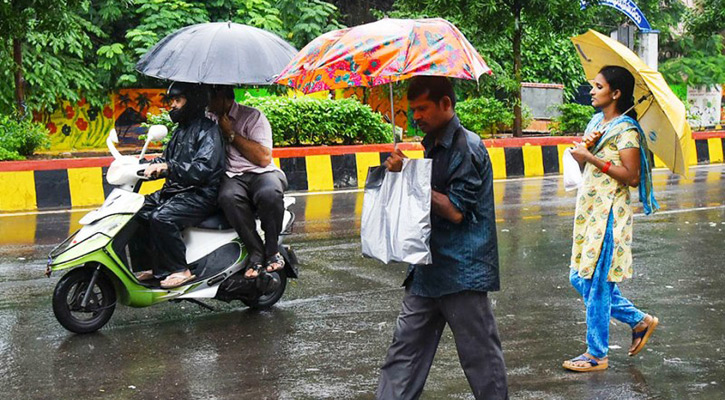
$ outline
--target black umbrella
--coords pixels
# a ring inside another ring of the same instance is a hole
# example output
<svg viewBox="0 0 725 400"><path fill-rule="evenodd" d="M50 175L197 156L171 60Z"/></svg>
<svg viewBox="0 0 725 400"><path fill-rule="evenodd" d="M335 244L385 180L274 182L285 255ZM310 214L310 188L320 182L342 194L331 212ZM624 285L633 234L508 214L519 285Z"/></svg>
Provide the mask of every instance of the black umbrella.
<svg viewBox="0 0 725 400"><path fill-rule="evenodd" d="M145 54L135 66L138 71L149 76L180 82L237 85L235 84L266 85L272 84L275 76L280 73L296 54L297 50L278 36L264 30L245 25L228 22L218 22L192 25L178 30L165 37Z"/></svg>

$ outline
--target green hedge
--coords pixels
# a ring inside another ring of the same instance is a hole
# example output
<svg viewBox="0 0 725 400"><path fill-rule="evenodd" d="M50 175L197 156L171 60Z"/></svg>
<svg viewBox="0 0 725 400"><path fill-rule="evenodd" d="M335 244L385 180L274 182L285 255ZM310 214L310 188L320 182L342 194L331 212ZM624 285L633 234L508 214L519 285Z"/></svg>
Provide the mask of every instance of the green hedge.
<svg viewBox="0 0 725 400"><path fill-rule="evenodd" d="M274 146L307 145L392 143L392 134L390 124L383 121L381 115L373 111L370 107L352 99L331 100L308 98L293 98L273 96L263 97L254 97L247 95L242 100L242 104L260 109L269 120L273 133ZM169 134L163 143L167 143L176 125L170 119L166 110L161 115L149 116L145 127L156 124L167 125Z"/></svg>
<svg viewBox="0 0 725 400"><path fill-rule="evenodd" d="M371 143L392 143L392 135L390 125L383 121L381 115L375 112L367 105L361 104L358 100L350 99L330 100L326 99L277 97L254 97L248 96L242 101L246 105L260 109L267 116L272 128L275 146L298 145L364 144Z"/></svg>
<svg viewBox="0 0 725 400"><path fill-rule="evenodd" d="M26 156L30 156L39 148L49 148L50 144L49 133L45 127L39 124L33 122L29 119L17 120L7 115L0 115L0 161L9 160L24 160Z"/></svg>
<svg viewBox="0 0 725 400"><path fill-rule="evenodd" d="M574 103L568 103L556 106L561 115L553 118L550 127L550 133L553 135L565 135L579 133L583 133L589 121L595 113L594 107L587 105L582 105Z"/></svg>
<svg viewBox="0 0 725 400"><path fill-rule="evenodd" d="M500 131L511 130L514 120L513 106L496 99L482 97L461 101L456 104L456 112L463 126L483 137L491 137ZM531 111L527 106L523 106L522 112L523 124L524 128L528 126L533 119L533 115Z"/></svg>

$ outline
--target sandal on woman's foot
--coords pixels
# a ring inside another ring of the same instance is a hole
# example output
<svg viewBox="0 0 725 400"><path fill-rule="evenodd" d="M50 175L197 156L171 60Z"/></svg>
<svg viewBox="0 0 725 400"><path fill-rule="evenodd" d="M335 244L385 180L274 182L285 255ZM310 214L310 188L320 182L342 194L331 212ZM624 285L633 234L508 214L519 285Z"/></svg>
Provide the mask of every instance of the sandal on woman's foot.
<svg viewBox="0 0 725 400"><path fill-rule="evenodd" d="M604 370L608 368L608 359L606 358L598 360L596 358L583 354L579 356L569 360L563 362L562 366L566 369L577 372L588 372L595 371Z"/></svg>
<svg viewBox="0 0 725 400"><path fill-rule="evenodd" d="M639 331L634 330L637 328L636 325L632 332L632 344L628 352L629 356L634 356L640 352L644 347L658 325L659 322L657 317L647 315L643 320L646 324L644 329Z"/></svg>
<svg viewBox="0 0 725 400"><path fill-rule="evenodd" d="M168 275L160 284L161 288L167 289L174 288L178 287L196 278L196 276L192 274L187 276L182 272L178 272Z"/></svg>
<svg viewBox="0 0 725 400"><path fill-rule="evenodd" d="M252 280L257 279L260 275L264 268L261 264L257 263L252 265L246 270L244 274L244 278L248 280Z"/></svg>
<svg viewBox="0 0 725 400"><path fill-rule="evenodd" d="M284 267L285 263L284 258L279 254L281 253L277 253L269 258L266 263L266 270L268 273L281 271Z"/></svg>
<svg viewBox="0 0 725 400"><path fill-rule="evenodd" d="M154 279L155 277L152 270L147 270L143 271L137 272L134 275L138 281L146 281Z"/></svg>

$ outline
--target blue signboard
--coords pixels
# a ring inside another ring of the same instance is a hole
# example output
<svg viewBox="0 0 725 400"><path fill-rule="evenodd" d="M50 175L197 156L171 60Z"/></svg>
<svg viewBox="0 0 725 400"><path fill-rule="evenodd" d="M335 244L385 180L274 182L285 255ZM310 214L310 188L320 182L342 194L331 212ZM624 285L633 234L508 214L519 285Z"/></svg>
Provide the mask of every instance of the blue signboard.
<svg viewBox="0 0 725 400"><path fill-rule="evenodd" d="M642 32L650 32L652 29L649 23L637 5L631 0L594 0L590 1L584 0L580 0L581 9L584 9L588 6L594 4L610 6L626 14L636 25Z"/></svg>

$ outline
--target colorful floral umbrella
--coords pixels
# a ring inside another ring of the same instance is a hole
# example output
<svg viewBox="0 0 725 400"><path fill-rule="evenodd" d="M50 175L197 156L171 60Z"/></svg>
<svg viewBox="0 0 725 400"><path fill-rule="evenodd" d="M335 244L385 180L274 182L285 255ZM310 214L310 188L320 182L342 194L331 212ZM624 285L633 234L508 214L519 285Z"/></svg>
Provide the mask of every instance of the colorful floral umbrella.
<svg viewBox="0 0 725 400"><path fill-rule="evenodd" d="M473 80L477 80L483 73L492 74L490 69L475 49L455 26L444 19L385 19L364 25L328 32L316 38L298 53L276 79L277 83L293 87L306 93L349 87L365 86L369 87L406 79L418 75L434 75Z"/></svg>

